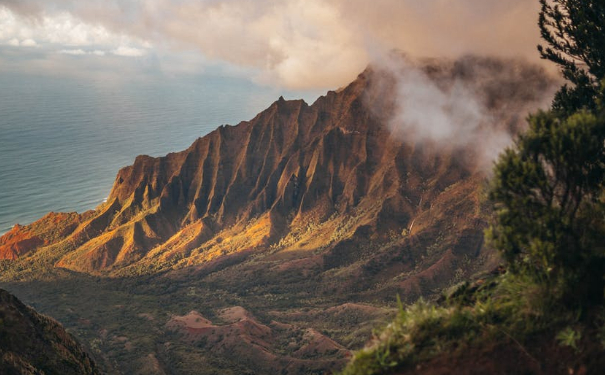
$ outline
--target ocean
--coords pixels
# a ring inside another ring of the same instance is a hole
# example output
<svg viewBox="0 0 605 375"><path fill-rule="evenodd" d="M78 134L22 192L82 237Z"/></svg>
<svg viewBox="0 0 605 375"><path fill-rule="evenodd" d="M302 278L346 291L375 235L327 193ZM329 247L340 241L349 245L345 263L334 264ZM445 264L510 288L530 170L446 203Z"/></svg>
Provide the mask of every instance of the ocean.
<svg viewBox="0 0 605 375"><path fill-rule="evenodd" d="M0 234L7 232L15 223L28 224L51 212L82 212L94 208L106 199L119 169L132 163L137 155L143 154L159 156L185 149L197 138L206 134L223 124L235 124L252 118L282 95L287 98L302 98L312 102L320 93L288 91L257 85L244 78L206 76L109 81L22 75L0 75Z"/></svg>

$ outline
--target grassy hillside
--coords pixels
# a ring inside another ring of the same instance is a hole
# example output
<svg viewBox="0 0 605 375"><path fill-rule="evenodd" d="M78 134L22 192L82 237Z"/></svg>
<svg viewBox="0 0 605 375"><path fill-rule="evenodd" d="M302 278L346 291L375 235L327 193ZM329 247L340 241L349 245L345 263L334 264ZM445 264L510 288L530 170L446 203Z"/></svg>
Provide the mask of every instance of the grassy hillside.
<svg viewBox="0 0 605 375"><path fill-rule="evenodd" d="M587 310L570 309L549 295L545 288L526 279L522 281L506 272L502 275L487 274L471 283L466 282L452 289L437 304L421 301L411 305L400 305L397 317L377 335L369 346L357 352L342 374L346 375L397 374L600 374L605 365L605 314L602 305Z"/></svg>

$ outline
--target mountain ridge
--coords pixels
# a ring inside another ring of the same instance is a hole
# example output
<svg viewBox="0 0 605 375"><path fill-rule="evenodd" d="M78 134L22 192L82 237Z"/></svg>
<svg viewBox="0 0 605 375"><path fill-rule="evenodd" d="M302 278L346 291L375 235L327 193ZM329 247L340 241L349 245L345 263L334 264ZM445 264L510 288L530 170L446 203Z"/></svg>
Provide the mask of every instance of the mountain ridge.
<svg viewBox="0 0 605 375"><path fill-rule="evenodd" d="M245 223L264 214L265 226L262 237L247 247L268 245L281 239L293 223L315 219L323 221L335 213L341 214L353 207L377 204L383 206L375 213L390 230L402 231L408 226L422 200L431 201L436 192L430 193L425 197L418 193L425 170L439 174L434 183L442 189L475 173L459 162L456 150L431 161L432 154L438 153L439 145L411 145L393 136L383 124L393 111L393 103L378 97L386 92L372 93L372 84L381 73L369 68L348 86L319 98L310 106L301 100L287 101L282 97L253 119L234 126L222 126L192 144L187 150L157 158L138 156L133 165L120 170L106 204L98 206L92 219L81 218L80 226L71 233L73 222L66 233L79 250L58 261L57 266L79 271L93 272L128 266L145 257L150 249L158 249L170 242L171 250L164 248L164 254L187 254L211 239L224 228ZM0 239L0 254L13 259L33 249L49 245L61 236L40 242L40 236L28 236L18 227ZM190 229L186 240L173 237L184 228ZM430 74L437 76L443 72L433 66ZM407 181L407 174L411 172L416 181ZM49 216L48 222L58 219ZM396 189L406 189L403 194Z"/></svg>

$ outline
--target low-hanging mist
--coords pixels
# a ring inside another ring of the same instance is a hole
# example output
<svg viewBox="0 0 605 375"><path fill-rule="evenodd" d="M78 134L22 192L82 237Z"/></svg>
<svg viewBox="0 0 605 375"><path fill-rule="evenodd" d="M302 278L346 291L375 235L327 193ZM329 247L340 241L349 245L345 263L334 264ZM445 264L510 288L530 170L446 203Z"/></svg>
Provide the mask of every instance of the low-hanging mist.
<svg viewBox="0 0 605 375"><path fill-rule="evenodd" d="M404 140L418 144L424 144L451 151L458 151L461 161L471 166L488 171L498 154L513 143L515 135L525 128L527 116L538 108L547 108L559 81L540 67L520 59L468 56L455 60L440 59L416 60L393 53L373 63L372 67L380 73L374 83L373 94L390 97L391 103L387 121L392 131Z"/></svg>

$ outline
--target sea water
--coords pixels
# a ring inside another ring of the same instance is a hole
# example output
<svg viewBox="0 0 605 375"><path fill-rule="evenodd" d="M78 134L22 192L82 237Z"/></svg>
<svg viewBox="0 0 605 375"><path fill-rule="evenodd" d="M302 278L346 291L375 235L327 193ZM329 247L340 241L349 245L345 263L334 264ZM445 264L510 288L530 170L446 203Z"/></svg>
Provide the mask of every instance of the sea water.
<svg viewBox="0 0 605 375"><path fill-rule="evenodd" d="M38 219L49 212L82 212L94 208L106 199L119 169L132 163L137 155L143 154L159 156L185 149L197 138L203 136L222 124L235 124L252 118L280 96L313 100L318 93L284 91L257 85L244 78L205 76L140 80L119 80L109 81L22 75L0 75L0 235L17 223L27 224Z"/></svg>

